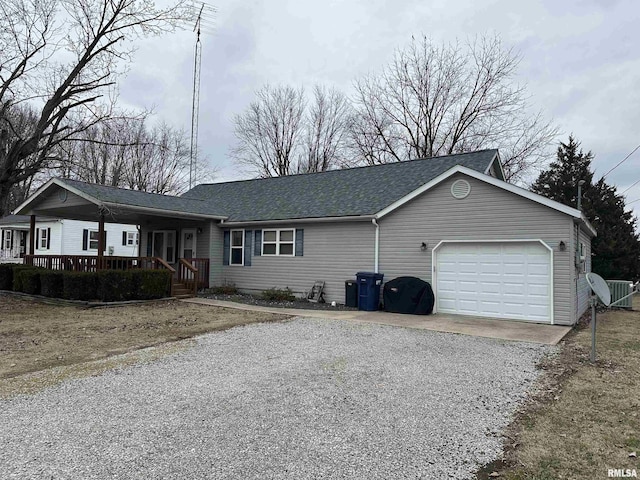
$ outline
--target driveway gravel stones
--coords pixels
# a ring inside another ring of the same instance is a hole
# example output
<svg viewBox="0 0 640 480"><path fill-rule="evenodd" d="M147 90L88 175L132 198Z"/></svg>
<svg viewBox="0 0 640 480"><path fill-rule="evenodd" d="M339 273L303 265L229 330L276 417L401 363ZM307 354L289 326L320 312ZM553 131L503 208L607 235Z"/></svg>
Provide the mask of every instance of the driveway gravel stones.
<svg viewBox="0 0 640 480"><path fill-rule="evenodd" d="M289 322L251 325L201 336L193 348L152 362L106 372L99 376L67 381L34 395L23 395L0 401L0 464L3 478L103 479L110 478L198 479L213 478L263 479L348 478L469 478L478 466L497 458L501 452L500 432L538 374L535 365L552 347L417 330L319 319L297 319Z"/></svg>

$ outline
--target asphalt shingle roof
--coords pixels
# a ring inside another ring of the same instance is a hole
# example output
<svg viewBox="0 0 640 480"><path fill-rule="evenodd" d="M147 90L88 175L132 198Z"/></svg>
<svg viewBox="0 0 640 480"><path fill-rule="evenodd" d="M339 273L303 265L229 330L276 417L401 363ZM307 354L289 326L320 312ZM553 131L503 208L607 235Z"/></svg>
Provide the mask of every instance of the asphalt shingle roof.
<svg viewBox="0 0 640 480"><path fill-rule="evenodd" d="M261 221L291 219L370 215L375 214L456 165L460 165L484 173L497 153L496 149L373 166L281 177L199 185L184 194L182 198L205 199L212 210L229 216L228 221Z"/></svg>
<svg viewBox="0 0 640 480"><path fill-rule="evenodd" d="M173 211L180 213L191 213L216 216L227 216L223 213L219 213L216 208L209 203L202 200L192 198L158 194L144 192L108 186L86 183L81 181L66 179L61 179L64 183L75 188L92 197L100 201L120 204Z"/></svg>
<svg viewBox="0 0 640 480"><path fill-rule="evenodd" d="M17 215L11 214L4 217L0 218L0 226L5 225L14 225L23 224L30 225L30 216L26 215ZM37 220L38 222L51 221L59 220L54 217L38 216Z"/></svg>
<svg viewBox="0 0 640 480"><path fill-rule="evenodd" d="M228 221L241 222L369 215L375 214L456 165L460 165L484 173L498 153L496 149L372 166L280 177L198 185L180 197L155 194L64 179L62 181L100 201L186 213L228 217Z"/></svg>

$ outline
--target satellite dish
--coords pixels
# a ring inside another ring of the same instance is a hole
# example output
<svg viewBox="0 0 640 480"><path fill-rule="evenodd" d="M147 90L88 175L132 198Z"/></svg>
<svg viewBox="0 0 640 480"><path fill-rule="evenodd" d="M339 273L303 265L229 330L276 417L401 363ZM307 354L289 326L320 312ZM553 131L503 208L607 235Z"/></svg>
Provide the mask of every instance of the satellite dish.
<svg viewBox="0 0 640 480"><path fill-rule="evenodd" d="M600 300L605 306L609 306L611 303L611 293L609 288L605 280L601 277L594 273L590 272L586 274L586 279L593 292L598 296Z"/></svg>

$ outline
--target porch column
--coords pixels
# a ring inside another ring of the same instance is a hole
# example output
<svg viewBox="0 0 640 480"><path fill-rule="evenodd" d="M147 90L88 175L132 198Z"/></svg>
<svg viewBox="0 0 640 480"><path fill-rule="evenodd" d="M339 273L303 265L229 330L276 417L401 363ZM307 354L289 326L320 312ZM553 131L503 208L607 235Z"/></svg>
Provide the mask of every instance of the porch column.
<svg viewBox="0 0 640 480"><path fill-rule="evenodd" d="M34 256L35 252L35 231L36 219L36 215L31 215L30 218L30 225L29 236L30 234L29 243L29 254Z"/></svg>
<svg viewBox="0 0 640 480"><path fill-rule="evenodd" d="M99 219L98 240L98 251L97 256L98 254L97 268L102 270L103 266L103 259L105 247L104 221L104 216L105 215L101 214Z"/></svg>

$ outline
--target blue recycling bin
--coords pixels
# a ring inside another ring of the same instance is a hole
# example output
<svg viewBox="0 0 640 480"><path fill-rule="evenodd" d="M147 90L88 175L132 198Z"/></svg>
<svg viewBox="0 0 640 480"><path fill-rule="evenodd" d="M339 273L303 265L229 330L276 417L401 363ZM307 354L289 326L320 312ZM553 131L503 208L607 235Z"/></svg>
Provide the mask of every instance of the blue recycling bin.
<svg viewBox="0 0 640 480"><path fill-rule="evenodd" d="M379 273L369 272L358 272L356 275L358 287L358 309L365 311L377 311L379 306L380 298L380 291L384 275Z"/></svg>

